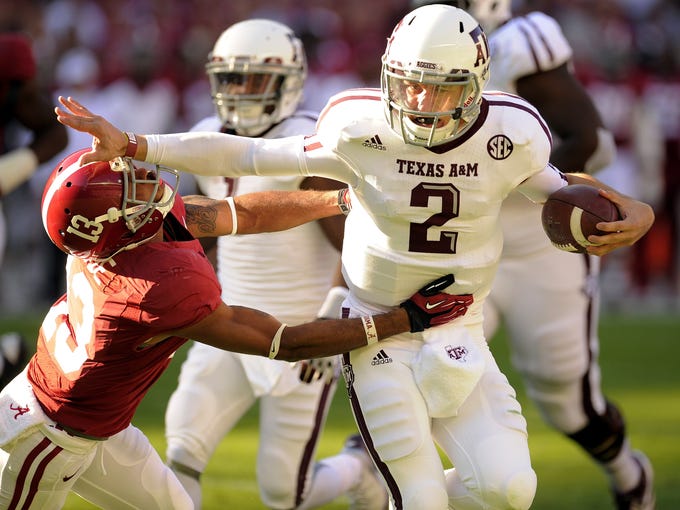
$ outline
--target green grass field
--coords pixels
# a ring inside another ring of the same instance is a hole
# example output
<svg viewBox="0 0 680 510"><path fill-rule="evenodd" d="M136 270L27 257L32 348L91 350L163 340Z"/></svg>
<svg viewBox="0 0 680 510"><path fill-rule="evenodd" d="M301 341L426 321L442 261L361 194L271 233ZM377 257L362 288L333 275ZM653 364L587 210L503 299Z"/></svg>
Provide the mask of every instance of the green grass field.
<svg viewBox="0 0 680 510"><path fill-rule="evenodd" d="M680 510L680 371L677 366L680 355L680 317L632 317L606 316L602 319L601 336L601 363L606 394L621 407L626 417L633 447L645 450L655 466L658 510ZM613 508L604 476L574 445L542 424L533 405L527 402L521 387L515 384L528 421L533 462L539 479L539 487L533 508L540 510L605 510ZM260 509L254 477L254 462L257 445L257 414L255 410L248 414L221 446L204 475L204 509L209 510L241 510ZM165 404L175 384L180 365L187 348L179 351L169 369L145 399L136 416L135 424L146 432L159 453L164 454L163 419ZM346 436L353 431L353 421L347 405L345 393L341 387L336 395L328 423L319 448L320 457L333 455L340 449ZM30 336L35 336L37 321L30 318L0 321L0 330L20 329ZM502 333L492 344L500 365L507 368L507 348ZM82 510L95 508L73 495L68 502L66 509ZM340 499L324 508L329 509L347 508L347 501ZM505 369L512 382L517 384L517 378L510 369Z"/></svg>

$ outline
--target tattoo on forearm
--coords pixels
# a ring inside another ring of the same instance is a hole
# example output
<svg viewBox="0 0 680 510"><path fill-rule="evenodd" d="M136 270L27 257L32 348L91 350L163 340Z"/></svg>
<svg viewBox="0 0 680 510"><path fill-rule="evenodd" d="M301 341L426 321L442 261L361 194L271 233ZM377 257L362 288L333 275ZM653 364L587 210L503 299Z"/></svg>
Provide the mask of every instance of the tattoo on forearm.
<svg viewBox="0 0 680 510"><path fill-rule="evenodd" d="M190 230L194 229L203 233L208 234L214 233L216 229L217 209L214 205L206 203L205 205L193 204L185 204L186 208L186 217L187 225Z"/></svg>

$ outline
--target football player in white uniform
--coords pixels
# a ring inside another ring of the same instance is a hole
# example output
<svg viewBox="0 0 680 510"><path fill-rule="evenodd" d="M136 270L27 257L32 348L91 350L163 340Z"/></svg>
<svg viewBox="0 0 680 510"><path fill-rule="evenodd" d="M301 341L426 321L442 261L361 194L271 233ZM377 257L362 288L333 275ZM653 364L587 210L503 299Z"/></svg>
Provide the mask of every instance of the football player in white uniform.
<svg viewBox="0 0 680 510"><path fill-rule="evenodd" d="M538 221L542 208L514 192L504 203L501 212L504 246L495 281L484 311L484 331L490 340L502 318L508 333L514 366L522 376L527 390L546 422L573 440L603 468L608 477L619 510L655 508L651 465L645 454L632 450L626 437L624 421L617 407L603 396L598 360L599 258L587 255L573 256L552 247ZM551 162L565 172L594 172L612 163L615 151L613 136L604 129L595 105L570 70L572 51L556 20L541 12L534 12L522 17L511 17L510 0L455 0L437 2L464 8L480 22L489 37L493 71L486 87L520 95L536 107L558 139L550 156ZM414 0L413 6L436 2ZM517 300L517 288L527 295Z"/></svg>
<svg viewBox="0 0 680 510"><path fill-rule="evenodd" d="M257 478L262 502L271 509L316 508L346 493L357 508L381 510L387 498L366 450L354 447L314 465L315 453L339 377L339 357L296 364L244 354L230 353L197 341L189 351L181 371L178 387L170 398L166 414L167 461L190 494L197 509L201 507L200 477L220 442L258 400L260 409L260 435L257 460ZM276 138L313 132L318 114L298 110L307 73L306 56L301 42L287 26L269 19L253 19L235 23L220 35L205 65L217 114L199 122L191 131L207 131ZM217 239L217 269L224 301L235 305L256 306L292 325L318 318L340 318L340 307L348 290L334 284L334 270L339 264L345 216L336 216L280 232L246 236L225 236ZM198 183L204 194L216 199L264 190L341 189L346 185L328 178L299 176L198 177ZM314 377L304 375L307 369L314 370Z"/></svg>
<svg viewBox="0 0 680 510"><path fill-rule="evenodd" d="M82 160L108 158L128 152L137 158L207 175L323 175L349 184L353 207L346 220L342 257L343 273L351 292L343 305L343 314L363 315L391 309L432 277L453 273L445 288L460 301L455 321L421 332L419 326L382 344L353 350L343 356L345 380L356 422L388 489L395 509L529 509L536 490L536 477L530 462L525 421L513 390L492 357L482 331L482 307L490 288L502 248L502 234L499 219L501 203L515 187L537 202L570 182L605 187L588 175L564 174L548 163L551 146L550 131L536 110L523 99L503 93L481 94L489 74L489 50L483 29L465 10L434 4L409 12L394 28L382 59L381 89L351 89L331 98L321 114L315 134L274 140L246 138L217 133L191 133L137 136L126 134L71 99L62 97L56 112L61 122L94 135L93 149ZM607 188L601 192L619 206L625 220L598 225L607 235L591 237L590 253L601 255L631 244L647 232L655 218L650 207ZM437 444L456 468L444 471ZM434 299L423 307L438 306Z"/></svg>

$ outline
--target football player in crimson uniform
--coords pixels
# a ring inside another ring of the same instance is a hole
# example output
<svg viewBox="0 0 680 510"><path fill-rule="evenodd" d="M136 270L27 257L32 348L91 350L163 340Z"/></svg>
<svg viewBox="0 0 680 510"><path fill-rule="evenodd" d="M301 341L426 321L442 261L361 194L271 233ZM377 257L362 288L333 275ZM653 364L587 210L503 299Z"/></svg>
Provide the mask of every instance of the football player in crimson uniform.
<svg viewBox="0 0 680 510"><path fill-rule="evenodd" d="M381 89L352 89L334 96L323 109L314 135L267 140L209 132L137 136L137 147L129 147L125 133L71 99L62 97L56 112L60 122L95 135L95 145L84 161L106 159L134 151L138 158L208 175L321 175L349 183L353 209L346 218L342 257L343 273L351 292L345 302L350 317L391 309L410 294L409 290L443 274L454 274L445 288L467 302L465 313L447 324L416 334L398 335L381 344L356 348L343 355L343 371L355 419L366 445L389 490L392 506L397 509L529 509L536 489L536 478L530 462L525 422L513 390L492 357L482 330L482 307L493 280L503 244L499 217L502 200L515 188L539 203L569 182L595 185L621 209L624 220L597 225L608 234L591 237L590 253L601 255L631 244L647 232L655 218L650 206L619 194L588 175L563 174L549 163L551 141L549 129L534 107L521 98L499 92L482 94L489 70L489 51L485 35L478 23L463 10L441 4L420 7L405 16L392 31L382 60ZM444 471L437 444L456 468Z"/></svg>
<svg viewBox="0 0 680 510"><path fill-rule="evenodd" d="M0 157L0 198L7 195L30 178L40 164L48 160L65 148L67 141L67 133L65 127L55 120L52 110L52 106L47 97L40 89L36 80L37 67L30 40L20 33L0 33L0 152L4 152ZM19 372L25 364L28 348L23 338L18 333L11 332L0 335L0 389ZM33 137L29 145L9 149L5 131L9 124L14 122L30 131ZM4 216L0 206L0 268L2 263L6 241L6 228Z"/></svg>
<svg viewBox="0 0 680 510"><path fill-rule="evenodd" d="M302 374L311 364L294 364L251 355L227 352L199 342L191 346L166 412L167 462L190 494L197 509L201 507L200 476L220 442L250 408L258 402L261 416L257 460L257 478L262 503L272 509L316 508L346 493L357 508L383 510L387 495L375 473L371 460L362 448L349 449L334 457L315 463L315 453L339 376L339 356L311 362L318 368L311 379ZM253 19L234 24L221 34L209 56L206 68L217 114L200 121L191 131L209 131L275 138L312 132L318 115L298 109L307 72L304 48L290 28L278 22L264 19ZM225 236L217 239L217 271L222 287L222 297L227 303L256 307L291 325L317 318L340 318L340 306L347 292L343 286L331 287L341 248L344 216L339 215L280 232L246 236ZM197 178L203 193L217 199L263 190L340 189L346 185L323 177L270 177L244 176L237 179L214 177Z"/></svg>
<svg viewBox="0 0 680 510"><path fill-rule="evenodd" d="M70 155L55 168L45 187L42 203L42 221L50 239L67 254L67 292L50 308L39 331L36 353L25 368L0 393L0 508L61 508L70 490L102 508L193 509L193 502L171 470L163 463L142 432L130 424L138 404L169 363L174 352L190 338L224 349L289 360L296 360L338 354L390 335L445 322L465 310L463 300L438 292L441 282L405 301L402 308L356 320L327 320L287 327L269 314L247 307L225 305L216 275L196 237L274 231L340 213L337 191L262 192L219 201L199 196L187 197L186 202L176 195L177 180L164 182L165 171L134 167L129 157L80 165L79 160L88 148ZM177 172L166 169L170 178L178 178Z"/></svg>
<svg viewBox="0 0 680 510"><path fill-rule="evenodd" d="M502 318L509 336L512 363L522 376L529 396L537 406L546 422L573 440L601 466L607 475L619 510L637 508L648 510L654 507L651 464L642 452L632 450L627 439L624 421L617 407L603 395L598 360L599 258L587 255L575 256L552 247L538 221L542 208L514 192L504 203L501 210L504 244L498 271L484 311L486 338L492 338ZM544 13L535 12L519 17L511 17L510 0L454 0L440 3L463 7L480 22L489 37L493 70L487 88L520 95L537 108L559 140L550 154L550 161L563 171L592 173L608 165L614 160L615 148L612 135L606 131L593 102L570 70L572 50L556 21ZM436 2L414 0L413 6ZM520 287L524 298L516 299Z"/></svg>

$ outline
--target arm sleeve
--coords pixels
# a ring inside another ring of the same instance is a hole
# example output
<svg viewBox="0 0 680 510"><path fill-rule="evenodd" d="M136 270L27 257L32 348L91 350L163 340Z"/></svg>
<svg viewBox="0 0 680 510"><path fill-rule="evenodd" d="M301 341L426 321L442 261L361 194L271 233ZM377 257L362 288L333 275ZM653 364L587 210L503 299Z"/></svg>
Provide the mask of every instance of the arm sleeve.
<svg viewBox="0 0 680 510"><path fill-rule="evenodd" d="M552 165L548 164L543 171L533 175L518 186L518 190L533 202L541 204L545 202L550 194L568 184L567 180L564 174Z"/></svg>
<svg viewBox="0 0 680 510"><path fill-rule="evenodd" d="M331 151L325 149L318 143L311 143L303 136L295 136L276 139L249 138L221 133L207 132L190 132L177 134L147 135L148 145L146 161L166 166L198 175L236 177L251 175L274 176L286 175L321 176L348 183L353 180L353 174L344 162ZM309 157L308 153L313 153L313 157Z"/></svg>

